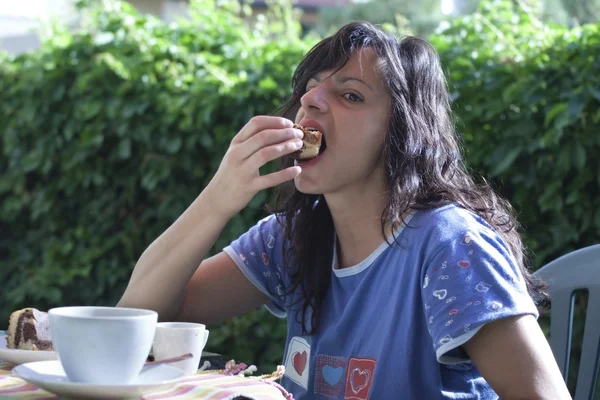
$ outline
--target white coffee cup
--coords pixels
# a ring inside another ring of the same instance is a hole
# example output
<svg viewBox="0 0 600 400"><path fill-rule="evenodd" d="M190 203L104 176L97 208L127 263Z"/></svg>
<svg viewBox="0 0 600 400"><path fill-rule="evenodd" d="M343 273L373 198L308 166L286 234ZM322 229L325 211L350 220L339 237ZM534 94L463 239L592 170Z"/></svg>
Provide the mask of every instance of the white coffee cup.
<svg viewBox="0 0 600 400"><path fill-rule="evenodd" d="M120 385L133 383L143 368L152 345L158 316L156 312L150 310L110 307L64 307L54 308L48 311L53 345L64 370L70 381L93 384Z"/></svg>
<svg viewBox="0 0 600 400"><path fill-rule="evenodd" d="M173 363L169 365L179 368L187 375L192 375L197 372L202 353L208 339L209 333L204 324L181 322L161 322L156 325L156 330L153 347L153 354L156 361L179 356L189 353L193 355L191 358Z"/></svg>

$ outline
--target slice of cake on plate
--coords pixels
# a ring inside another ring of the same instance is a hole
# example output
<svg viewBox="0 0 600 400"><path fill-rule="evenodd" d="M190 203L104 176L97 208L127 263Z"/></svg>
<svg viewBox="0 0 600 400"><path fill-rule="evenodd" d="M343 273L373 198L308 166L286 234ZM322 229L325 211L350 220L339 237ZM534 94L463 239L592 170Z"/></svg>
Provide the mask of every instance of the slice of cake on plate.
<svg viewBox="0 0 600 400"><path fill-rule="evenodd" d="M7 348L11 349L32 350L53 350L51 339L50 325L47 313L38 310L34 308L25 308L14 312L10 316L6 339L7 344Z"/></svg>

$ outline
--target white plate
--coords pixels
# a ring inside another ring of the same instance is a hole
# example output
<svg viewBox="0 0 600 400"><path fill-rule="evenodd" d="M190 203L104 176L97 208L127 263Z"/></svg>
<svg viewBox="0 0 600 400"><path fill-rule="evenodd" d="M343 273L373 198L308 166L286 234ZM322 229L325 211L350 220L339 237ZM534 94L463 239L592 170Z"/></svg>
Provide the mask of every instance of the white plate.
<svg viewBox="0 0 600 400"><path fill-rule="evenodd" d="M133 384L121 385L99 385L71 382L66 375L59 361L41 361L19 365L12 370L13 374L34 385L60 396L91 399L111 399L138 398L142 395L162 389L167 389L179 381L184 375L183 371L169 365L157 365L144 369Z"/></svg>
<svg viewBox="0 0 600 400"><path fill-rule="evenodd" d="M55 351L38 351L28 350L8 349L6 343L6 334L4 331L0 331L0 360L9 362L15 364L21 364L30 362L56 360L58 359L57 355Z"/></svg>

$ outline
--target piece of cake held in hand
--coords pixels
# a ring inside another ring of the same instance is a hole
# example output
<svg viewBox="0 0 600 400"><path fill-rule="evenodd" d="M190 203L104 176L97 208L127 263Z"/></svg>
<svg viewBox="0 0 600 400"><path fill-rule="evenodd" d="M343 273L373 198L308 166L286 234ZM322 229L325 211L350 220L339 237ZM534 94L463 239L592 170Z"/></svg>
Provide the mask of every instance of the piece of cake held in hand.
<svg viewBox="0 0 600 400"><path fill-rule="evenodd" d="M294 128L301 130L304 134L302 141L304 142L301 149L291 154L292 158L301 161L306 161L314 158L318 156L321 146L322 136L321 132L311 127L304 127L298 124L294 124Z"/></svg>
<svg viewBox="0 0 600 400"><path fill-rule="evenodd" d="M8 329L6 338L7 348L11 349L32 350L53 350L53 344L52 346L49 318L47 314L34 308L25 308L14 312L10 316Z"/></svg>

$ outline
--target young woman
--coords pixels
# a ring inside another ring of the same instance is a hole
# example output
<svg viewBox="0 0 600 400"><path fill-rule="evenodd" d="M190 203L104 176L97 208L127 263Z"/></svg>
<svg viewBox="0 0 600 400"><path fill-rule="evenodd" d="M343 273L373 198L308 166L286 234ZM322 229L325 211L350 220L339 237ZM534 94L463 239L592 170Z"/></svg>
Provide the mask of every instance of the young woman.
<svg viewBox="0 0 600 400"><path fill-rule="evenodd" d="M265 304L274 314L288 319L288 337L283 361L287 369L282 384L298 399L491 399L570 399L546 339L535 320L538 314L534 300L543 296L525 267L523 246L509 205L486 185L478 184L466 173L453 125L444 76L436 52L423 40L412 38L397 40L367 23L357 22L346 26L314 47L300 64L293 78L293 95L279 117L261 116L251 119L234 138L214 178L178 220L147 248L138 262L119 306L155 309L162 319L215 323ZM204 258L230 218L243 209L258 191L285 183L277 210L214 257ZM299 163L287 156L300 148L302 134L291 121L322 131L325 147L316 159ZM259 167L282 156L288 162L280 171L261 177Z"/></svg>

